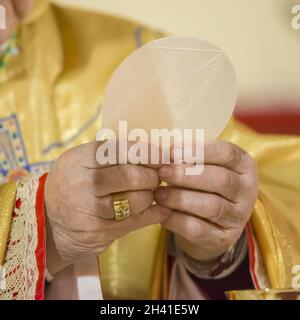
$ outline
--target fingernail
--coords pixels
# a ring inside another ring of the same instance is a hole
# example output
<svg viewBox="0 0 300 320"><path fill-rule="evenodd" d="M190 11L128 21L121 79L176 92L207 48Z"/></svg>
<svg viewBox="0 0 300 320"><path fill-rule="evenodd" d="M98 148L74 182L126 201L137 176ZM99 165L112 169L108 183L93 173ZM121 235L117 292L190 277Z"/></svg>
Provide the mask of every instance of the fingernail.
<svg viewBox="0 0 300 320"><path fill-rule="evenodd" d="M157 202L161 202L165 200L167 196L167 190L164 189L166 188L160 188L155 191L155 195L154 197Z"/></svg>
<svg viewBox="0 0 300 320"><path fill-rule="evenodd" d="M172 167L168 166L165 166L161 167L158 171L159 177L162 178L162 179L171 177L173 173L173 171Z"/></svg>

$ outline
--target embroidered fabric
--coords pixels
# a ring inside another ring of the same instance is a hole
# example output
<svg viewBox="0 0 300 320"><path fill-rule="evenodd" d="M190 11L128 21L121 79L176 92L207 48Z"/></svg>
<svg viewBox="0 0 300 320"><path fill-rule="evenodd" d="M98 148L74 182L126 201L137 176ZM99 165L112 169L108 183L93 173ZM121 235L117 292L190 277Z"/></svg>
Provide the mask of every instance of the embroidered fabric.
<svg viewBox="0 0 300 320"><path fill-rule="evenodd" d="M11 229L8 241L6 256L4 266L6 273L6 286L4 290L0 290L0 300L35 300L36 286L39 274L37 264L35 253L38 241L36 211L35 212L36 194L39 183L39 178L32 176L20 179L17 183L17 191L15 208L13 213Z"/></svg>
<svg viewBox="0 0 300 320"><path fill-rule="evenodd" d="M248 223L246 231L247 231L248 244L249 248L250 268L251 276L256 289L258 289L262 290L267 288L271 288L271 284L270 284L266 270L264 266L263 258L262 257L257 240L252 226L251 223Z"/></svg>

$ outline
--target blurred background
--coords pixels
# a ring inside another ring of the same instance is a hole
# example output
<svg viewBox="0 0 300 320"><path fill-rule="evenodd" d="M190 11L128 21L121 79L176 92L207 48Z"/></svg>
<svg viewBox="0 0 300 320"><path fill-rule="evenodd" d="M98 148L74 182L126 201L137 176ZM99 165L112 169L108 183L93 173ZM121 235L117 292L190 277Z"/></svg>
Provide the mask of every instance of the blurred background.
<svg viewBox="0 0 300 320"><path fill-rule="evenodd" d="M300 4L300 0L176 0L55 0L54 2L103 12L128 18L157 29L176 35L182 35L197 36L215 43L226 52L232 61L237 73L239 88L238 104L236 110L236 116L249 125L262 132L279 133L300 133L300 29L296 30L292 28L291 22L293 17L292 8L295 4Z"/></svg>

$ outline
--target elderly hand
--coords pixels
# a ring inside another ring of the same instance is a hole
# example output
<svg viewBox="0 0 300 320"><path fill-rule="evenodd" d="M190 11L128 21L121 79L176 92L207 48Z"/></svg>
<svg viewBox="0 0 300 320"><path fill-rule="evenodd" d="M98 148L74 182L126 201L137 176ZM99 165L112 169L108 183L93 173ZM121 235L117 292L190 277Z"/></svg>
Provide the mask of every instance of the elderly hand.
<svg viewBox="0 0 300 320"><path fill-rule="evenodd" d="M168 187L159 187L155 192L155 199L157 203L173 210L173 214L163 223L165 227L176 234L176 242L185 252L193 258L202 261L212 261L227 251L239 238L245 226L251 215L258 193L256 171L256 162L246 152L235 145L224 141L214 141L206 144L204 149L205 163L204 172L200 175L185 175L185 165L165 165L158 170L159 176L162 180L168 183Z"/></svg>
<svg viewBox="0 0 300 320"><path fill-rule="evenodd" d="M96 150L100 143L89 143L67 151L57 160L48 175L45 188L45 201L47 217L51 232L47 237L47 265L50 273L54 274L64 267L69 264L90 255L102 252L116 239L130 232L151 224L163 223L172 211L156 205L152 206L153 200L153 191L159 184L157 171L153 168L129 164L125 165L101 166L96 161ZM111 194L121 192L125 199L129 200L132 215L125 220L116 222L114 218L113 198ZM61 267L58 266L58 258L66 264L61 263Z"/></svg>

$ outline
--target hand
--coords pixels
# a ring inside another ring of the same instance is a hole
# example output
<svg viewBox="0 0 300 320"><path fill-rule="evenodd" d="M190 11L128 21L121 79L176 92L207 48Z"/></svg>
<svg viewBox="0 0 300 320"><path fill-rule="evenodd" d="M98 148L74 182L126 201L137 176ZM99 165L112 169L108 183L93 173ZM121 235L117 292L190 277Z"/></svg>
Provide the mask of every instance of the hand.
<svg viewBox="0 0 300 320"><path fill-rule="evenodd" d="M47 240L47 266L50 273L54 274L68 264L92 254L98 254L103 251L116 239L130 232L151 224L162 223L171 213L170 209L153 206L153 191L160 183L155 168L144 167L130 164L126 165L100 166L96 161L96 151L99 143L89 143L67 151L56 161L47 178L45 189L45 202L47 217L51 230ZM132 215L124 221L114 221L114 215L112 194L117 192L124 192L124 197L129 200ZM57 256L63 263L58 267Z"/></svg>
<svg viewBox="0 0 300 320"><path fill-rule="evenodd" d="M0 33L0 44L4 43L7 39L8 40L12 33L16 28L20 20L24 18L29 11L32 3L31 4L32 0L0 0L0 5L5 7L6 13L6 20L7 28L3 30L1 28Z"/></svg>
<svg viewBox="0 0 300 320"><path fill-rule="evenodd" d="M185 175L185 169L187 165L172 165L162 166L158 171L160 179L168 183L168 187L159 187L155 192L155 199L158 204L172 209L174 213L164 223L165 227L176 234L176 243L191 257L201 261L212 261L227 251L239 238L245 226L251 215L258 193L256 171L256 162L246 152L235 145L224 141L214 141L206 144L204 149L205 163L204 172L200 175Z"/></svg>

